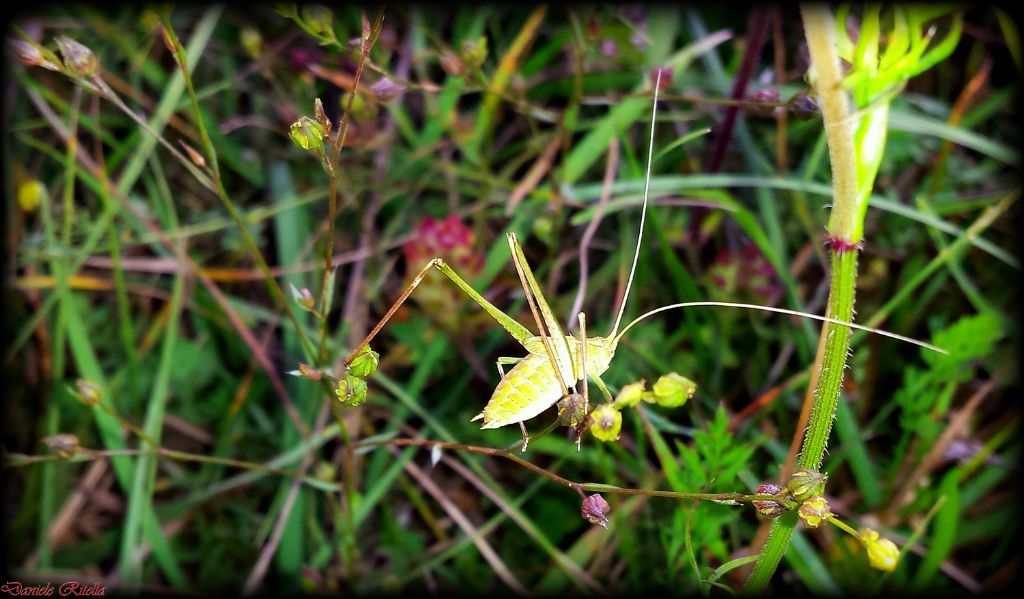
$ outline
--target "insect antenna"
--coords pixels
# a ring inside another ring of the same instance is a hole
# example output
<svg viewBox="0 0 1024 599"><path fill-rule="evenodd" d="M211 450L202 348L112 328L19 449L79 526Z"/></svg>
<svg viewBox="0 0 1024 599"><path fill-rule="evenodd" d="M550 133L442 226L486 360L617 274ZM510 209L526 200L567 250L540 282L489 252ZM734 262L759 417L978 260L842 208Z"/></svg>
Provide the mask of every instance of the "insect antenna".
<svg viewBox="0 0 1024 599"><path fill-rule="evenodd" d="M637 242L631 267L622 301L611 332L608 336L609 339L615 338L629 297L641 246L648 202L651 173L653 161L654 138L658 96L662 74L662 68L657 68L656 73L653 98L653 105L651 121L648 160L646 170L642 209Z"/></svg>

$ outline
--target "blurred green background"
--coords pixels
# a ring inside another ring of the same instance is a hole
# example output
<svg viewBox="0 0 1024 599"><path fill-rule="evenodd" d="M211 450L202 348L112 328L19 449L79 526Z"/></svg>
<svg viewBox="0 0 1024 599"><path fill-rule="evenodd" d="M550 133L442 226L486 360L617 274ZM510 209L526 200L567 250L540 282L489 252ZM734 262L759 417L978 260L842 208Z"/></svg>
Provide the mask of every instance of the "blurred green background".
<svg viewBox="0 0 1024 599"><path fill-rule="evenodd" d="M495 305L535 330L503 237L515 231L554 311L568 324L583 309L591 335L610 330L633 257L648 150L652 68L673 69L659 102L649 209L627 319L664 304L708 300L752 303L822 314L829 285L824 233L832 187L821 119L805 79L808 55L796 6L723 7L670 5L464 6L394 4L376 31L377 7L176 6L169 19L184 48L194 89L190 91L165 40L157 6L52 6L21 13L10 24L3 107L8 308L4 312L5 565L10 579L35 584L71 578L160 592L508 592L614 594L642 589L719 593L740 587L747 566L733 560L757 553L766 527L750 507L611 494L608 530L585 522L577 493L505 459L460 451L395 446L389 439L419 437L500 449L520 438L516 427L482 431L468 420L482 409L498 380L493 361L525 351L444 277L432 272L372 344L381 357L364 405L342 409L319 383L286 374L310 359L248 242L254 242L308 339L319 340L319 322L292 298L291 285L319 299L329 238L334 270L326 343L334 372L427 260L441 255ZM954 54L907 84L892 101L889 136L866 222L856 306L858 321L948 348L947 358L889 338L857 333L825 465L831 509L851 525L877 528L904 549L898 569L884 576L870 569L860 545L832 526L797 533L772 585L787 592L987 591L1008 585L1021 565L1016 551L1019 402L1011 398L1017 375L1017 235L1020 45L1016 24L998 7L970 7ZM697 382L697 394L683 407L627 409L618 443L585 438L580 453L562 428L532 442L524 458L569 480L647 489L746 493L777 477L797 428L821 326L810 320L725 308L692 308L649 319L626 337L604 381L613 389L675 371ZM295 146L288 129L320 99L336 131L359 72L338 168L335 220L330 222L329 179L316 155ZM58 35L78 41L84 80L48 68L27 38L56 53ZM526 424L535 435L556 419L553 409ZM938 38L951 27L948 13L934 20ZM223 199L203 135L215 149Z"/></svg>

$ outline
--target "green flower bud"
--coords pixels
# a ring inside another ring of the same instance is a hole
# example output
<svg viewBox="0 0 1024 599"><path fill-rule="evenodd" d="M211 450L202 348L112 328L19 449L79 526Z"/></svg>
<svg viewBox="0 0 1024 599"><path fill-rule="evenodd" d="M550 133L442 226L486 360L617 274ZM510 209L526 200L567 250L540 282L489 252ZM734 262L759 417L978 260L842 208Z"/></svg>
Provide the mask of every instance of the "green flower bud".
<svg viewBox="0 0 1024 599"><path fill-rule="evenodd" d="M263 40L259 31L250 25L243 27L240 33L240 42L247 55L254 60L259 60L262 55Z"/></svg>
<svg viewBox="0 0 1024 599"><path fill-rule="evenodd" d="M293 284L289 283L293 299L300 306L307 311L313 311L315 300L310 290L307 288L298 289Z"/></svg>
<svg viewBox="0 0 1024 599"><path fill-rule="evenodd" d="M794 472L787 484L786 489L791 497L798 502L803 502L812 497L823 495L827 476L822 473L803 468Z"/></svg>
<svg viewBox="0 0 1024 599"><path fill-rule="evenodd" d="M880 537L879 533L872 529L865 529L860 533L859 538L865 547L870 565L877 569L885 571L893 571L898 564L900 556L899 548L889 539Z"/></svg>
<svg viewBox="0 0 1024 599"><path fill-rule="evenodd" d="M95 56L89 48L82 44L70 38L63 36L58 36L55 40L62 57L65 69L70 74L74 76L81 77L91 76L95 74L98 64Z"/></svg>
<svg viewBox="0 0 1024 599"><path fill-rule="evenodd" d="M679 407L685 404L687 400L693 396L696 390L697 386L694 382L676 373L669 373L659 378L653 386L652 390L655 402L661 406L671 408Z"/></svg>
<svg viewBox="0 0 1024 599"><path fill-rule="evenodd" d="M314 478L324 481L331 482L337 480L338 476L337 470L334 465L327 461L319 461L313 473Z"/></svg>
<svg viewBox="0 0 1024 599"><path fill-rule="evenodd" d="M488 41L486 36L481 36L474 42L470 40L464 40L462 47L462 56L468 65L478 69L485 60L488 53Z"/></svg>
<svg viewBox="0 0 1024 599"><path fill-rule="evenodd" d="M365 401L367 394L367 384L365 380L359 377L347 374L343 379L339 380L336 394L340 402L344 405L352 407L360 405Z"/></svg>
<svg viewBox="0 0 1024 599"><path fill-rule="evenodd" d="M619 409L636 406L642 399L646 399L644 395L649 396L645 391L645 382L644 380L624 385L615 399L614 404Z"/></svg>
<svg viewBox="0 0 1024 599"><path fill-rule="evenodd" d="M348 373L353 376L363 378L371 375L376 371L379 361L379 354L371 349L369 346L365 346L360 353L356 355L348 366Z"/></svg>
<svg viewBox="0 0 1024 599"><path fill-rule="evenodd" d="M614 441L618 439L621 430L622 420L622 414L610 404L603 404L592 412L591 417L590 432L598 439L602 441Z"/></svg>
<svg viewBox="0 0 1024 599"><path fill-rule="evenodd" d="M314 120L304 116L290 126L290 135L294 143L303 150L312 150L322 155L324 151L323 138L324 140L324 131L322 126Z"/></svg>
<svg viewBox="0 0 1024 599"><path fill-rule="evenodd" d="M800 506L797 513L809 528L816 528L831 515L827 501L822 496L817 496L804 501Z"/></svg>

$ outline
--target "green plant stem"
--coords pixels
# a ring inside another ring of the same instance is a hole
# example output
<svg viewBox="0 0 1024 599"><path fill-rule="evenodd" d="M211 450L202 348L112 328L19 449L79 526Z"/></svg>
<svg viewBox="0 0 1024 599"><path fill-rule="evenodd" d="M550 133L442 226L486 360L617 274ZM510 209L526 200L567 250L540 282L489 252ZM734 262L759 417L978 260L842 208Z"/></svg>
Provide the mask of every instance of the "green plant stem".
<svg viewBox="0 0 1024 599"><path fill-rule="evenodd" d="M378 11L369 36L361 45L360 56L353 79L353 87L340 120L338 133L333 143L329 144L331 158L323 160L329 179L328 202L328 212L324 269L319 300L320 326L319 357L323 365L329 364L329 357L327 353L327 313L330 308L328 299L331 295L328 286L334 281L331 277L334 245L334 232L337 208L338 182L341 160L341 153L347 137L353 103L359 88L359 84L371 49L378 38L383 27L384 9L382 6Z"/></svg>
<svg viewBox="0 0 1024 599"><path fill-rule="evenodd" d="M862 210L858 207L857 166L853 133L849 124L849 102L843 86L832 15L828 5L802 5L801 9L812 66L817 76L816 90L820 99L831 163L834 198L828 229L831 240L832 271L827 316L844 321L852 321L857 271L858 242L862 233ZM825 322L821 334L825 339L825 349L815 367L819 373L808 426L797 463L799 467L817 470L821 465L835 413L849 347L850 331L848 327ZM797 520L780 518L774 521L766 544L746 583L744 591L751 594L761 593L769 582L789 544Z"/></svg>
<svg viewBox="0 0 1024 599"><path fill-rule="evenodd" d="M172 26L168 14L161 14L160 18L169 39L173 45L178 63L196 116L196 122L204 149L209 159L210 168L216 192L238 228L248 249L252 254L260 270L264 276L267 288L276 303L281 306L292 325L307 357L311 362L315 362L316 354L315 348L307 337L295 314L291 304L287 301L270 268L237 209L224 188L216 152L208 133L193 85L190 72L187 66L187 55Z"/></svg>

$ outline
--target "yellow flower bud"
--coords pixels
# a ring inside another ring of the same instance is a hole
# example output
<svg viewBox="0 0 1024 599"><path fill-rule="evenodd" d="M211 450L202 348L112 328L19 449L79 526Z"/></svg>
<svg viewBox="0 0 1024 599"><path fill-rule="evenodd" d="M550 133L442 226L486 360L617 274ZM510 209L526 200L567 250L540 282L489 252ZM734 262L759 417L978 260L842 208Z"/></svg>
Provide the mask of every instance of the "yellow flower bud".
<svg viewBox="0 0 1024 599"><path fill-rule="evenodd" d="M17 188L17 201L20 208L25 212L33 212L46 195L48 190L39 180L33 179L28 179L19 184Z"/></svg>
<svg viewBox="0 0 1024 599"><path fill-rule="evenodd" d="M874 568L885 571L893 571L898 564L900 555L898 547L890 540L880 536L878 532L872 529L865 529L860 533L859 537L866 550L870 565Z"/></svg>
<svg viewBox="0 0 1024 599"><path fill-rule="evenodd" d="M831 515L827 501L822 496L817 496L804 501L798 509L799 516L809 528L816 528Z"/></svg>
<svg viewBox="0 0 1024 599"><path fill-rule="evenodd" d="M610 404L603 404L592 412L590 430L593 435L598 439L602 441L614 441L618 439L621 430L622 420L622 414Z"/></svg>

